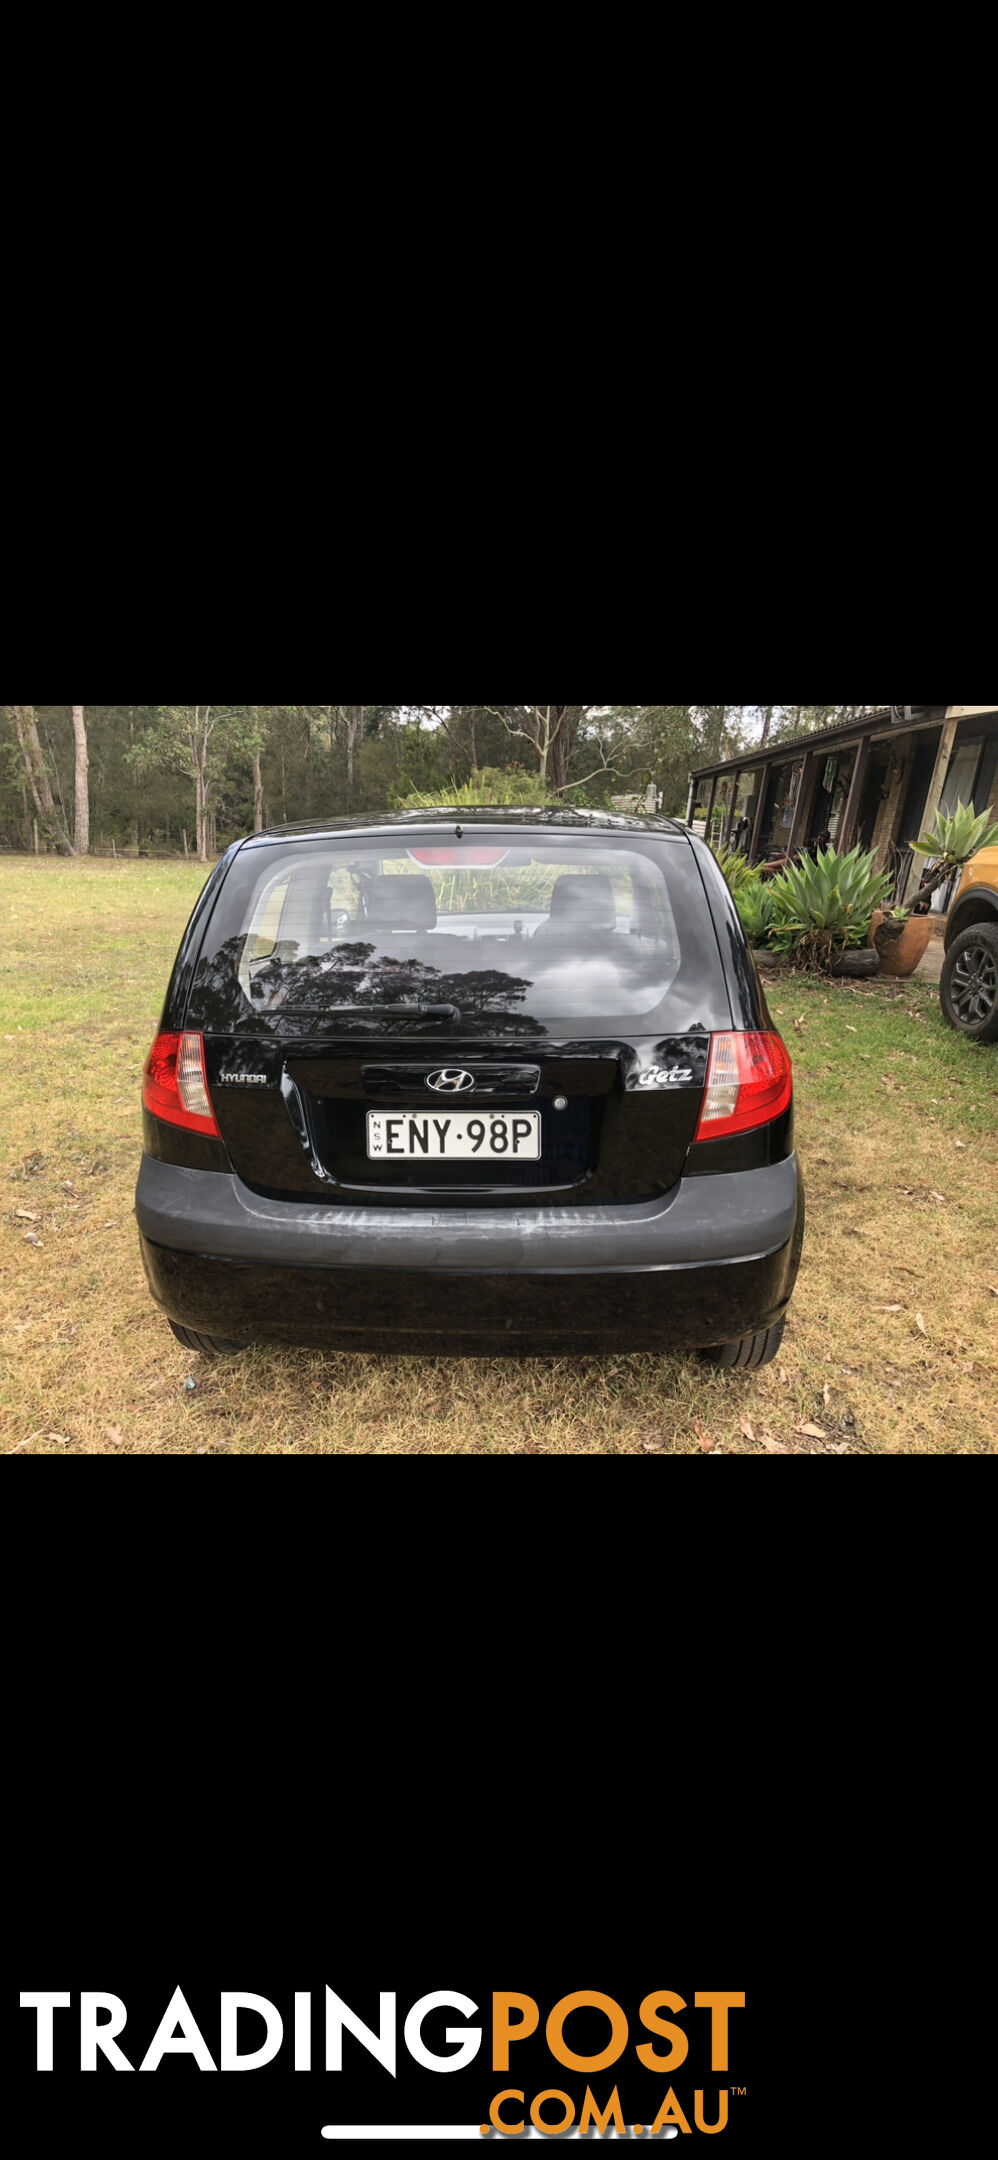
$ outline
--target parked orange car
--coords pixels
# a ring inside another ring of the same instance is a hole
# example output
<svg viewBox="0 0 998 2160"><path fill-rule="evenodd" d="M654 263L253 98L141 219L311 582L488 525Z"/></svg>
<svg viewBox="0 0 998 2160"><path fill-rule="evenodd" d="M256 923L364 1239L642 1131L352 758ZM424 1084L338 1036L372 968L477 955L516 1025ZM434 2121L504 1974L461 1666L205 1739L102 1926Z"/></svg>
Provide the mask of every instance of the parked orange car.
<svg viewBox="0 0 998 2160"><path fill-rule="evenodd" d="M945 958L939 985L943 1016L958 1032L980 1043L998 1042L998 846L981 849L965 867L947 922L945 937Z"/></svg>

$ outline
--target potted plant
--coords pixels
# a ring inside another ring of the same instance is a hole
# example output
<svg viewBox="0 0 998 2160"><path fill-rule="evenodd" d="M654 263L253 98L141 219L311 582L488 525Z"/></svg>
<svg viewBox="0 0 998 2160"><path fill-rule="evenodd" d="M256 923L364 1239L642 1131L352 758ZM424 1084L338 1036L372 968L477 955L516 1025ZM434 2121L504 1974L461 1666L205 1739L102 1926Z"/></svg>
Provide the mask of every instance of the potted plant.
<svg viewBox="0 0 998 2160"><path fill-rule="evenodd" d="M897 907L885 912L873 931L873 943L880 957L883 974L899 978L910 976L923 958L931 936L931 921L928 914L915 914L903 907Z"/></svg>
<svg viewBox="0 0 998 2160"><path fill-rule="evenodd" d="M909 977L923 957L933 929L927 907L932 894L968 862L981 848L998 842L998 826L989 826L987 811L976 816L972 805L959 804L951 816L938 815L933 830L910 844L913 853L932 859L930 869L907 907L897 907L887 912L873 933L883 972L894 976Z"/></svg>

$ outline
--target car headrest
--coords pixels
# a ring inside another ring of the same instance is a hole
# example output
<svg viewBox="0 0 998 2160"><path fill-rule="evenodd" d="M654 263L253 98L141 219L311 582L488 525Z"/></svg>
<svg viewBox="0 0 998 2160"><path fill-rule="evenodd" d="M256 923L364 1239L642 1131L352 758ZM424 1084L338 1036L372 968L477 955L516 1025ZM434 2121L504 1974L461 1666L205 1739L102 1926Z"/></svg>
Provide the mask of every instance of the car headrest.
<svg viewBox="0 0 998 2160"><path fill-rule="evenodd" d="M549 918L552 923L576 924L582 927L603 929L614 928L616 921L616 908L610 876L603 874L566 874L558 877L554 884L550 901Z"/></svg>
<svg viewBox="0 0 998 2160"><path fill-rule="evenodd" d="M397 874L377 878L368 885L366 895L366 918L368 922L395 928L414 929L433 929L436 924L436 906L432 883L429 877L421 874Z"/></svg>

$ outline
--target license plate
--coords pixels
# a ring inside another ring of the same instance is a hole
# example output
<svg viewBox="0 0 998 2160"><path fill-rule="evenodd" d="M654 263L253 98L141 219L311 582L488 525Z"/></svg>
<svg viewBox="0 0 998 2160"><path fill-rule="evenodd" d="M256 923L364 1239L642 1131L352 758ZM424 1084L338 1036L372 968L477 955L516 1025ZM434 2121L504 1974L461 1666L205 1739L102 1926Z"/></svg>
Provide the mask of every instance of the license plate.
<svg viewBox="0 0 998 2160"><path fill-rule="evenodd" d="M369 1159L482 1160L494 1161L537 1160L540 1156L540 1113L371 1111L367 1115L367 1151Z"/></svg>

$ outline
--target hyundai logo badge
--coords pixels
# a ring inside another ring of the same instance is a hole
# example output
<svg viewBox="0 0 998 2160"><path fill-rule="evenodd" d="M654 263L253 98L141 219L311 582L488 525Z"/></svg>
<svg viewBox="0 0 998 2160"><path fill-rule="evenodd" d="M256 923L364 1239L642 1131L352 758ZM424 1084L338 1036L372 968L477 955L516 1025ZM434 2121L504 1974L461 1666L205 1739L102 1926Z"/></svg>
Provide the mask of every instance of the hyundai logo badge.
<svg viewBox="0 0 998 2160"><path fill-rule="evenodd" d="M473 1075L466 1070L458 1069L441 1069L427 1076L426 1085L437 1092L460 1093L474 1089L475 1083Z"/></svg>

